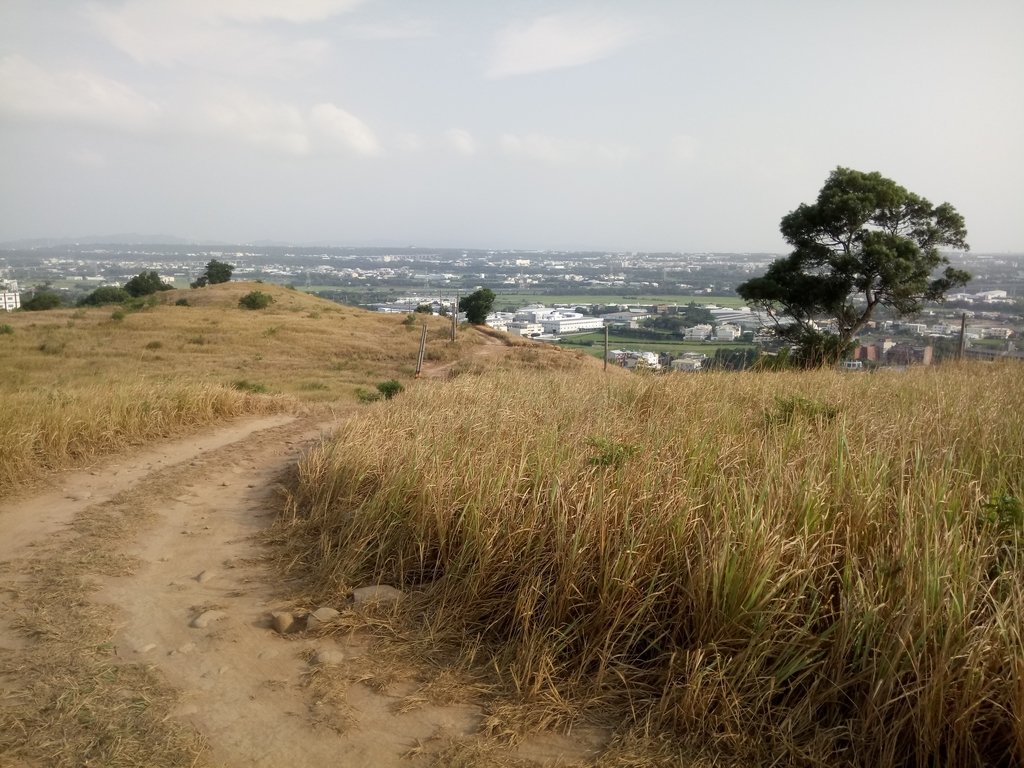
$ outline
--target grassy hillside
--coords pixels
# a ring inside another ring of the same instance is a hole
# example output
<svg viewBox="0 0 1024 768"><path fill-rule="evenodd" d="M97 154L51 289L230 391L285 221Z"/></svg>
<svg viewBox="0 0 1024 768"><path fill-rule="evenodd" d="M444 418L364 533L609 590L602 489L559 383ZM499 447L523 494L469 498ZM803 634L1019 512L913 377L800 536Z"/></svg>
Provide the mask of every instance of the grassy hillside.
<svg viewBox="0 0 1024 768"><path fill-rule="evenodd" d="M355 402L357 390L391 378L408 381L413 375L419 340L419 316L415 327L403 323L405 316L375 314L339 305L277 286L234 282L195 290L167 291L133 311L118 306L12 313L2 318L6 331L0 334L0 494L45 471L81 464L97 456L233 415ZM454 360L484 338L468 333L454 347L447 342L447 325L441 318L425 318L430 327L427 360L436 363ZM262 310L240 309L239 298L255 289L273 296L273 304Z"/></svg>
<svg viewBox="0 0 1024 768"><path fill-rule="evenodd" d="M1016 367L964 366L868 376L832 372L612 378L576 373L521 373L512 387L506 374L484 374L441 386L423 382L386 406L371 410L302 462L290 533L305 532L297 559L311 564L321 592L334 593L360 583L385 582L410 590L405 609L433 642L447 639L492 670L543 720L569 722L582 711L629 713L633 726L648 734L669 733L713 763L887 766L1024 764L1024 393Z"/></svg>

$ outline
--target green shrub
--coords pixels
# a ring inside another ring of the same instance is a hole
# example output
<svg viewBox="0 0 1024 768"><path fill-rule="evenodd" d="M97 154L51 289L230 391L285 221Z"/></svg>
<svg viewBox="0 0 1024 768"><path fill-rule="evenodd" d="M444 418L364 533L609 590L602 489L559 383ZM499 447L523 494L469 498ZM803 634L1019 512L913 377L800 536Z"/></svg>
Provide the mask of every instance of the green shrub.
<svg viewBox="0 0 1024 768"><path fill-rule="evenodd" d="M376 384L376 387L381 396L385 399L389 400L403 391L404 389L403 385L396 380L393 379Z"/></svg>
<svg viewBox="0 0 1024 768"><path fill-rule="evenodd" d="M9 324L0 324L0 335L10 335L14 333L14 328Z"/></svg>
<svg viewBox="0 0 1024 768"><path fill-rule="evenodd" d="M130 295L125 289L118 286L100 286L78 301L78 306L99 306L113 304L120 304L128 299Z"/></svg>
<svg viewBox="0 0 1024 768"><path fill-rule="evenodd" d="M274 301L273 297L269 294L257 290L251 292L240 298L239 303L240 307L252 310L257 310L266 308Z"/></svg>
<svg viewBox="0 0 1024 768"><path fill-rule="evenodd" d="M588 440L588 444L596 451L589 461L591 465L603 467L621 468L628 459L638 452L639 446L630 444L618 443L604 438L594 437Z"/></svg>
<svg viewBox="0 0 1024 768"><path fill-rule="evenodd" d="M114 311L111 315L111 319L115 321L121 321L127 316L124 310L119 309Z"/></svg>
<svg viewBox="0 0 1024 768"><path fill-rule="evenodd" d="M799 396L776 396L774 408L765 412L765 422L767 426L791 424L799 418L809 421L827 423L833 420L839 414L839 408L831 405L812 400Z"/></svg>
<svg viewBox="0 0 1024 768"><path fill-rule="evenodd" d="M163 347L162 341L157 340L148 342L145 346L145 348L150 350L159 349Z"/></svg>
<svg viewBox="0 0 1024 768"><path fill-rule="evenodd" d="M191 306L187 298L180 298L175 301L175 306L186 306L184 307Z"/></svg>
<svg viewBox="0 0 1024 768"><path fill-rule="evenodd" d="M382 399L381 393L377 391L368 390L361 388L357 388L355 393L359 401L363 403L370 403L378 401Z"/></svg>
<svg viewBox="0 0 1024 768"><path fill-rule="evenodd" d="M41 311L59 308L62 303L60 298L57 294L47 291L39 291L31 299L22 303L22 309L29 311Z"/></svg>
<svg viewBox="0 0 1024 768"><path fill-rule="evenodd" d="M257 382L253 382L243 379L232 382L232 387L237 390L258 394L264 394L269 391L266 385Z"/></svg>

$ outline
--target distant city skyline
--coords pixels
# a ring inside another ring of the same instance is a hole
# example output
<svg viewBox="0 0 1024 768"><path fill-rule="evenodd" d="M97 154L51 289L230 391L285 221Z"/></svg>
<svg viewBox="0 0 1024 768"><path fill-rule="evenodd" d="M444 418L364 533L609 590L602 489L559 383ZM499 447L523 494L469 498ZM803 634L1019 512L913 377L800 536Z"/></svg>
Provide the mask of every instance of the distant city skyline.
<svg viewBox="0 0 1024 768"><path fill-rule="evenodd" d="M1024 252L1024 45L1024 5L1016 0L926 2L782 0L778 3L646 0L593 3L526 0L512 5L445 0L427 5L407 0L208 0L200 3L171 0L5 0L0 15L0 240L79 238L128 232L221 243L275 242L505 249L776 253L787 250L777 229L781 216L814 196L836 165L880 172L935 203L949 201L965 216L972 251L984 253Z"/></svg>

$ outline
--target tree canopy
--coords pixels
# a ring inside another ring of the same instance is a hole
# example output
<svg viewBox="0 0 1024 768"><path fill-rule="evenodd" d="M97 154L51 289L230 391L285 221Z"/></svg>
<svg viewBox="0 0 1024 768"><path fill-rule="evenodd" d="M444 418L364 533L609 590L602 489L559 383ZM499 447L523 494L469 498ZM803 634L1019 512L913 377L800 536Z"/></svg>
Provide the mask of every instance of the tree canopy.
<svg viewBox="0 0 1024 768"><path fill-rule="evenodd" d="M485 323L487 316L491 311L496 296L493 291L487 288L480 288L459 300L458 310L466 314L467 322L476 325L481 325Z"/></svg>
<svg viewBox="0 0 1024 768"><path fill-rule="evenodd" d="M814 204L803 204L782 218L780 229L787 243L794 247L789 256L775 260L764 275L742 283L736 290L749 304L766 312L775 324L777 335L799 345L804 364L821 364L836 361L848 351L854 337L869 322L877 306L889 307L899 315L918 313L926 301L941 300L950 289L966 284L971 275L948 266L950 261L938 251L940 247L968 250L964 219L949 202L936 206L876 172L868 173L840 167L829 175ZM816 323L824 319L832 322L835 331L822 332Z"/></svg>
<svg viewBox="0 0 1024 768"><path fill-rule="evenodd" d="M203 273L195 281L190 284L190 287L195 288L204 287L209 284L216 284L229 282L234 268L233 265L215 259L211 259L207 264Z"/></svg>
<svg viewBox="0 0 1024 768"><path fill-rule="evenodd" d="M36 292L31 299L22 302L22 309L28 311L44 311L59 308L62 304L60 296L50 291L43 290Z"/></svg>
<svg viewBox="0 0 1024 768"><path fill-rule="evenodd" d="M138 297L150 295L160 291L172 290L172 286L163 282L156 271L151 271L147 272L143 272L128 280L123 288L131 297Z"/></svg>
<svg viewBox="0 0 1024 768"><path fill-rule="evenodd" d="M123 288L119 286L100 286L78 301L78 306L99 306L122 303L132 296Z"/></svg>

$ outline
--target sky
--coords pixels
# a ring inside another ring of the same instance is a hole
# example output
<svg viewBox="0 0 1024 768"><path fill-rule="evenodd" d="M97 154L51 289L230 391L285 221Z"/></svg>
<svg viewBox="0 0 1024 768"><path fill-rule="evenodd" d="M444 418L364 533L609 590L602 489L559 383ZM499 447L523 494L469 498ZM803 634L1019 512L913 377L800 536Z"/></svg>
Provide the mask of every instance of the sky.
<svg viewBox="0 0 1024 768"><path fill-rule="evenodd" d="M1019 0L544 0L0 0L0 241L136 233L212 241L559 250L785 252L778 221L802 202L810 202L836 166L879 172L935 203L949 201L964 215L973 252L1024 252L1024 3Z"/></svg>

